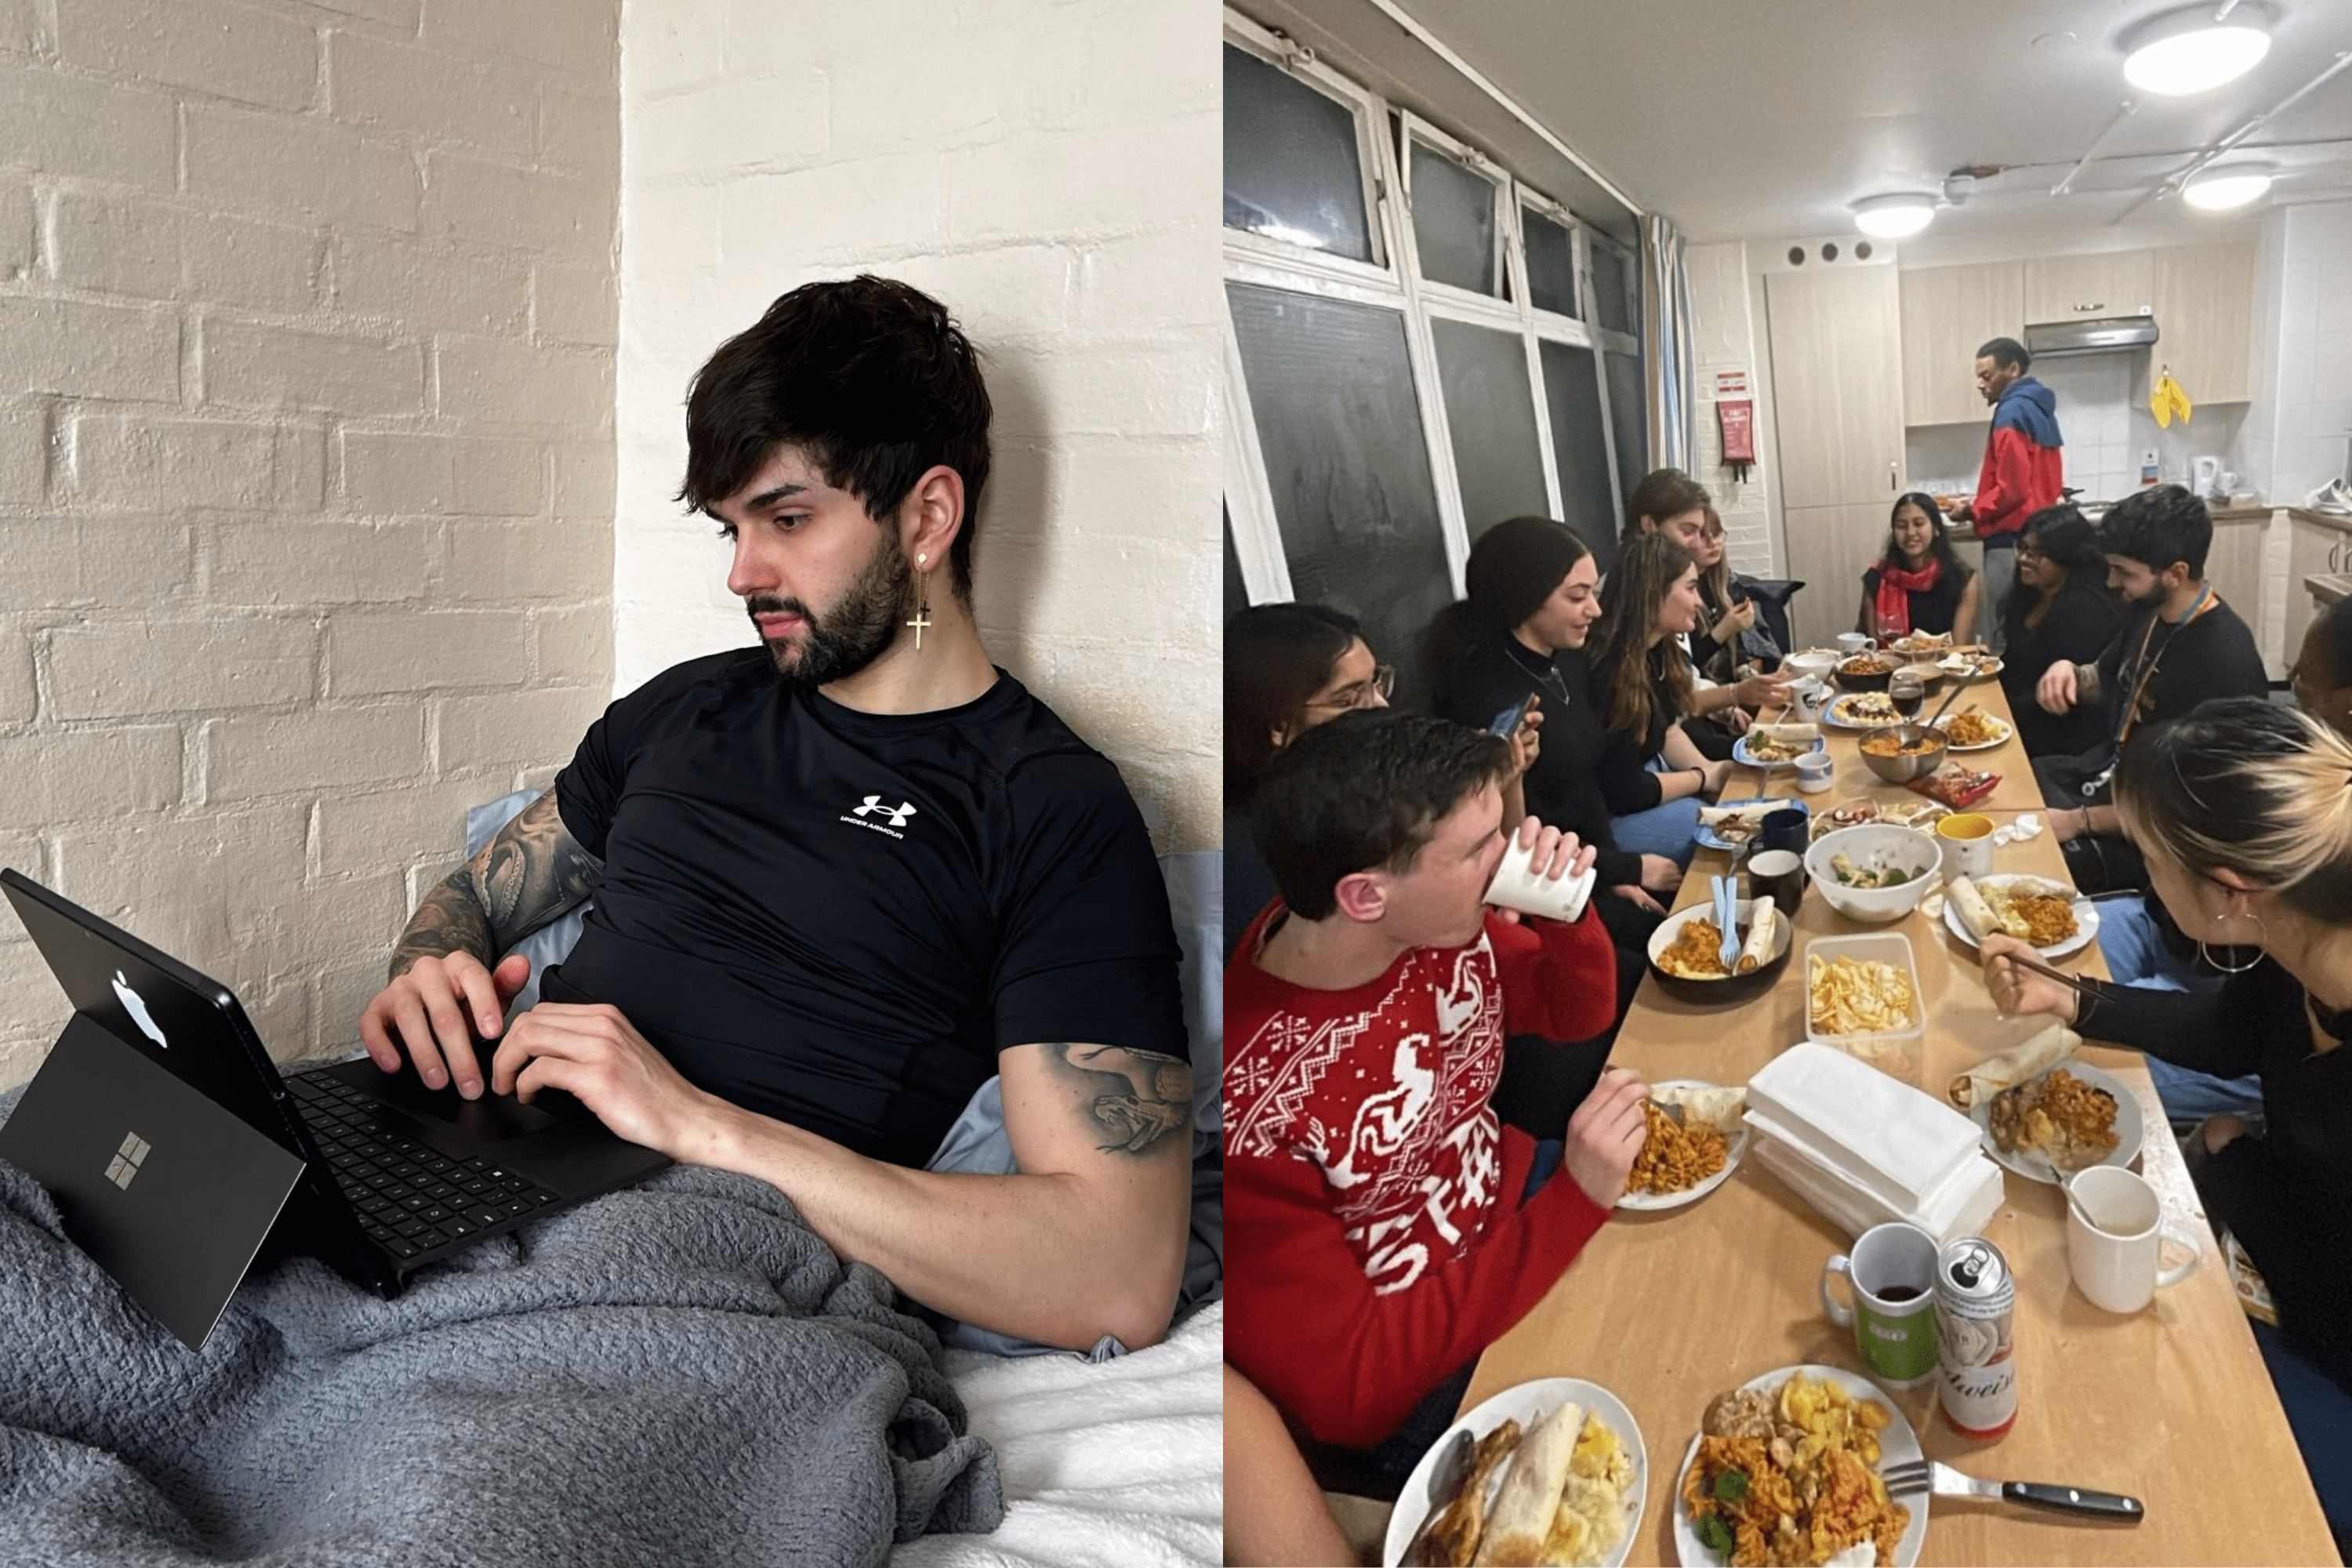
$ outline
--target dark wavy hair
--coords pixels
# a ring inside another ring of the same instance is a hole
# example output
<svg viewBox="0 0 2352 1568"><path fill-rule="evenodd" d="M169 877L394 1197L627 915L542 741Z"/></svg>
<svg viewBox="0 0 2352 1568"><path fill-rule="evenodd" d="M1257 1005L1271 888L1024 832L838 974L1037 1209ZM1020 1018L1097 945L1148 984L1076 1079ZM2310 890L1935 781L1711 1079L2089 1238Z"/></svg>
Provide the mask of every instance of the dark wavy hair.
<svg viewBox="0 0 2352 1568"><path fill-rule="evenodd" d="M1374 868L1405 871L1441 820L1466 796L1499 778L1511 760L1508 742L1486 731L1402 710L1353 710L1308 731L1277 754L1265 770L1251 811L1254 838L1287 909L1307 920L1322 921L1336 912L1335 885L1346 876Z"/></svg>
<svg viewBox="0 0 2352 1568"><path fill-rule="evenodd" d="M1655 469L1643 477L1628 495L1624 508L1622 538L1627 543L1644 531L1642 526L1644 518L1655 523L1711 504L1711 495L1706 487L1677 468Z"/></svg>
<svg viewBox="0 0 2352 1568"><path fill-rule="evenodd" d="M2202 577L2211 542L2212 525L2206 503L2183 487L2173 483L2138 491L2116 505L2105 516L2099 531L2104 553L2136 560L2159 574L2176 562L2184 564L2192 579Z"/></svg>
<svg viewBox="0 0 2352 1568"><path fill-rule="evenodd" d="M1887 533L1880 562L1882 568L1907 570L1905 561L1894 540L1894 521L1906 504L1919 507L1932 521L1929 547L1931 556L1955 584L1964 584L1973 573L1958 555L1942 523L1943 513L1932 496L1921 492L1907 492L1898 497L1890 510Z"/></svg>
<svg viewBox="0 0 2352 1568"><path fill-rule="evenodd" d="M1330 679L1333 669L1360 635L1358 620L1341 611L1319 605L1276 603L1245 607L1227 621L1223 637L1224 706L1223 770L1227 798L1234 806L1247 806L1260 773L1277 750L1270 735L1276 728L1297 721L1307 700Z"/></svg>
<svg viewBox="0 0 2352 1568"><path fill-rule="evenodd" d="M1512 518L1488 528L1473 545L1465 570L1465 597L1440 609L1422 634L1421 652L1423 668L1439 690L1475 648L1507 638L1514 628L1533 615L1591 551L1572 529L1556 520L1530 515Z"/></svg>
<svg viewBox="0 0 2352 1568"><path fill-rule="evenodd" d="M936 465L953 468L962 479L965 514L949 554L954 592L968 600L981 498L990 468L992 405L973 347L941 303L905 283L865 274L853 279L808 284L778 298L754 325L721 344L689 383L687 403L688 465L677 498L691 510L705 510L742 489L781 447L798 447L828 484L855 495L871 519L887 522L923 473Z"/></svg>
<svg viewBox="0 0 2352 1568"><path fill-rule="evenodd" d="M2106 584L2106 565L2097 531L2075 505L2063 502L2039 510L2029 517L2021 533L2035 538L2042 559L2058 564L2066 574L2061 595L2084 593L2113 596ZM2021 637L2029 616L2041 599L2041 591L2021 582L2012 584L2000 609L2003 626L2011 640Z"/></svg>
<svg viewBox="0 0 2352 1568"><path fill-rule="evenodd" d="M1668 722L1693 710L1694 689L1690 663L1671 637L1651 646L1663 602L1685 571L1695 566L1696 558L1688 549L1662 532L1640 534L1625 545L1610 577L1605 608L1588 646L1607 728L1643 742L1657 721L1653 680L1664 681L1675 711L1665 716Z"/></svg>

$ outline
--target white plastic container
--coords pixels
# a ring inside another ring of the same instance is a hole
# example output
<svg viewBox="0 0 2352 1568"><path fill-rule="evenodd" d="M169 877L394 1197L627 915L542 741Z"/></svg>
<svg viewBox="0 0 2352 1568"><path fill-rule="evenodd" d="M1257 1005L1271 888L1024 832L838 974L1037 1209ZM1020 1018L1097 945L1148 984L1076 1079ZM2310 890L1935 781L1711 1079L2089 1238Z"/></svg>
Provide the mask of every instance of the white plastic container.
<svg viewBox="0 0 2352 1568"><path fill-rule="evenodd" d="M1804 957L1807 1037L1869 1064L1914 1088L1923 1088L1925 1004L1911 944L1902 933L1885 932L1814 939L1807 943ZM1812 1005L1812 961L1817 958L1826 965L1842 958L1890 964L1908 981L1912 1002L1907 1024L1902 1027L1840 1034L1816 1027Z"/></svg>

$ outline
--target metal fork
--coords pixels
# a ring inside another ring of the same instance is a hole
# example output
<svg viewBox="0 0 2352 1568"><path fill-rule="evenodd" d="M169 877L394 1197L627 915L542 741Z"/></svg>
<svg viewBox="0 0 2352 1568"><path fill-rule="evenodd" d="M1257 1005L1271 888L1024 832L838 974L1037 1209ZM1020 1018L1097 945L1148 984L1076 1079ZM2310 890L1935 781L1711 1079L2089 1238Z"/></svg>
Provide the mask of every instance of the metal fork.
<svg viewBox="0 0 2352 1568"><path fill-rule="evenodd" d="M1935 1495L1980 1497L2122 1522L2137 1523L2145 1516L2144 1503L2133 1497L2054 1484L1979 1479L1936 1461L1925 1459L1885 1466L1881 1476L1891 1496L1931 1492Z"/></svg>

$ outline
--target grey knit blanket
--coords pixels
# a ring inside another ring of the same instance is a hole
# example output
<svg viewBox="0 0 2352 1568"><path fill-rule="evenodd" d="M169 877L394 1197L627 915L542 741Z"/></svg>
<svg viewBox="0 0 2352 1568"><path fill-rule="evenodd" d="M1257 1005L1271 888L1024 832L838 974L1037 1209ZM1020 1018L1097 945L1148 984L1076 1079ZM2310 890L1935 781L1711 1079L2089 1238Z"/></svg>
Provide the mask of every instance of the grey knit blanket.
<svg viewBox="0 0 2352 1568"><path fill-rule="evenodd" d="M992 1531L1004 1512L996 1461L939 1368L932 1331L896 1308L891 1285L871 1268L845 1267L772 1187L723 1173L683 1169L479 1246L385 1303L307 1258L286 1261L247 1280L200 1354L174 1341L61 1234L47 1194L14 1167L0 1163L0 1564L293 1564L504 1565L873 1563L924 1531Z"/></svg>

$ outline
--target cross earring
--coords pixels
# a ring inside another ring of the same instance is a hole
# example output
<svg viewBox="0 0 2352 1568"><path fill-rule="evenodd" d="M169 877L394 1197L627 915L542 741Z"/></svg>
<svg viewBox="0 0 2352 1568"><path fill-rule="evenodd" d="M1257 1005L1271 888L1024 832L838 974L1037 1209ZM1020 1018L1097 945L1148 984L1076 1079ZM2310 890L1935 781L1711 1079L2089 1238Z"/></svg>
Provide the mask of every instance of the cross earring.
<svg viewBox="0 0 2352 1568"><path fill-rule="evenodd" d="M929 619L927 584L919 584L919 606L914 617L905 624L915 630L915 648L919 649L922 632L934 624ZM928 552L919 552L918 559L919 573L927 565Z"/></svg>

